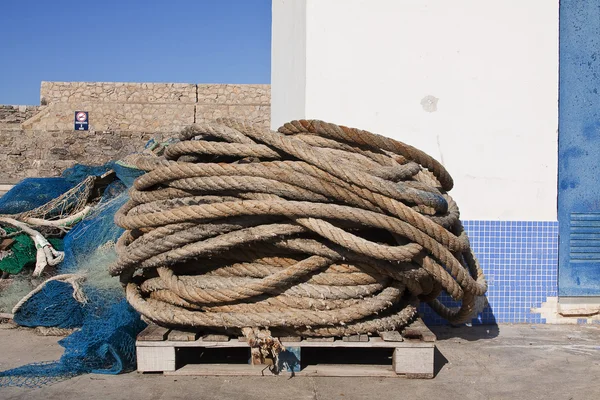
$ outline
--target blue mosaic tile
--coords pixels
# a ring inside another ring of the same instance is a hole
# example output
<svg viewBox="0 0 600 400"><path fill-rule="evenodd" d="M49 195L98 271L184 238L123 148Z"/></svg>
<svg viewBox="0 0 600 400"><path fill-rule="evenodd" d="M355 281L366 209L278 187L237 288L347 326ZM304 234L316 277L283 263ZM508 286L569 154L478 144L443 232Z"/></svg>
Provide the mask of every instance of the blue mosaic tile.
<svg viewBox="0 0 600 400"><path fill-rule="evenodd" d="M557 297L558 271L558 222L554 221L543 222L531 221L462 221L469 236L472 247L488 280L487 306L471 323L476 324L490 324L502 322L527 323L544 323L545 321L539 314L531 313L531 308L537 308L549 297ZM448 323L423 303L420 309L426 323L434 325ZM448 306L453 307L460 305L444 293L439 299Z"/></svg>

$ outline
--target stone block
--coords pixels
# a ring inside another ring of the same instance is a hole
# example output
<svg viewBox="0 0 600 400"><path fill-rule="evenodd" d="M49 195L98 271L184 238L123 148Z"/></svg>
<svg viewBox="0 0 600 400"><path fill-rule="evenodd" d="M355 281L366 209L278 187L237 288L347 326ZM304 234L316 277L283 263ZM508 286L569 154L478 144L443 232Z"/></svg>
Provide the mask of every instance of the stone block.
<svg viewBox="0 0 600 400"><path fill-rule="evenodd" d="M126 83L104 82L41 82L41 96L47 104L93 100L97 102L144 103L167 104L192 104L196 102L196 85L192 84L172 83Z"/></svg>

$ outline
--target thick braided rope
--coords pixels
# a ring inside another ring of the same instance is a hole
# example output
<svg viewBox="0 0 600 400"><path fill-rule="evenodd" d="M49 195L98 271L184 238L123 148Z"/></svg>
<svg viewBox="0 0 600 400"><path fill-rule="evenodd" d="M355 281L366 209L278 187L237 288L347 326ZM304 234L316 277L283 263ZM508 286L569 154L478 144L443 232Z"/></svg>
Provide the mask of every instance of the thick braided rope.
<svg viewBox="0 0 600 400"><path fill-rule="evenodd" d="M126 230L116 245L119 258L109 271L121 277L129 303L148 319L165 326L205 328L230 333L246 328L269 327L273 332L311 336L335 336L401 329L416 315L415 305L419 298L452 323L471 319L477 298L486 292L487 284L460 222L458 207L447 192L452 188L453 180L441 164L423 152L398 141L364 131L318 121L292 121L275 132L233 119L222 119L215 122L201 122L183 130L176 142L168 146L161 157L143 154L129 157L127 161L147 173L136 180L128 201L115 216L115 222ZM445 291L462 306L450 309L437 299Z"/></svg>

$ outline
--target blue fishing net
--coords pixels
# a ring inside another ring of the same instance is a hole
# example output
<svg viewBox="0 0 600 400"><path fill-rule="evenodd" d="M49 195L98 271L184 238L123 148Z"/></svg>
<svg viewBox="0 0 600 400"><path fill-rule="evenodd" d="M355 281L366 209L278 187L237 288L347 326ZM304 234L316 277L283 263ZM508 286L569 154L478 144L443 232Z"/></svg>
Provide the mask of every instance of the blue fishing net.
<svg viewBox="0 0 600 400"><path fill-rule="evenodd" d="M114 216L119 209L127 200L126 186L117 181L108 186L99 204L64 237L63 243L65 255L65 259L58 267L57 272L61 274L74 273L85 268L90 261L90 257L98 254L104 258L100 261L106 264L116 260L116 254L109 249L105 253L100 250L105 247L111 247L123 232L123 229L115 225ZM100 272L108 274L107 269Z"/></svg>
<svg viewBox="0 0 600 400"><path fill-rule="evenodd" d="M112 167L116 174L118 178L122 183L128 187L132 187L135 179L145 173L145 171L140 170L126 164L120 161L116 161Z"/></svg>
<svg viewBox="0 0 600 400"><path fill-rule="evenodd" d="M70 182L74 185L78 184L89 176L100 176L112 169L115 162L111 161L101 166L91 166L87 165L77 164L63 171L61 175L64 179Z"/></svg>
<svg viewBox="0 0 600 400"><path fill-rule="evenodd" d="M38 387L48 384L55 383L79 375L87 373L115 374L135 370L135 340L137 335L145 326L138 315L124 299L104 305L100 305L104 299L101 295L97 298L92 298L89 304L84 307L84 318L81 329L58 342L65 350L59 361L35 363L5 371L0 373L0 387L14 386L25 387Z"/></svg>
<svg viewBox="0 0 600 400"><path fill-rule="evenodd" d="M84 317L83 310L83 305L73 298L73 287L69 283L58 281L51 281L43 286L42 290L22 305L14 315L14 322L22 326L33 327L41 326L46 327L69 328L75 328L81 326Z"/></svg>
<svg viewBox="0 0 600 400"><path fill-rule="evenodd" d="M56 198L73 188L75 185L67 179L57 177L55 178L27 178L16 185L9 191L0 198L0 214L15 214L31 210L43 205Z"/></svg>
<svg viewBox="0 0 600 400"><path fill-rule="evenodd" d="M17 323L27 326L78 327L76 331L58 343L65 348L64 353L59 361L30 364L0 373L0 387L9 386L37 387L85 373L98 373L115 374L135 369L135 342L137 335L146 325L135 310L126 301L117 278L109 277L108 266L117 259L114 245L123 230L114 224L114 214L128 199L127 188L142 172L126 166L117 166L113 163L119 179L112 183L105 189L102 199L83 220L70 230L64 238L65 259L57 268L57 274L81 274L86 276L80 288L85 298L84 302L76 301L73 295L75 289L68 283L53 281L48 282L43 289L24 304L15 316Z"/></svg>

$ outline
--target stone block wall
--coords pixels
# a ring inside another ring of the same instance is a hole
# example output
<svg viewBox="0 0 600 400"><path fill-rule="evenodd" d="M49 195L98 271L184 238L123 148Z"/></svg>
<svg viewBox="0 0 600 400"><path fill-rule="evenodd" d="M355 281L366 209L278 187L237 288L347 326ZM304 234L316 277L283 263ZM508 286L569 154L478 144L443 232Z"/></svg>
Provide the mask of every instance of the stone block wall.
<svg viewBox="0 0 600 400"><path fill-rule="evenodd" d="M197 86L198 99L196 107L195 121L212 120L222 117L232 117L244 119L263 126L267 128L270 126L270 85L215 85L206 84Z"/></svg>
<svg viewBox="0 0 600 400"><path fill-rule="evenodd" d="M84 101L120 103L149 103L192 104L196 102L196 84L168 83L125 83L103 82L41 82L40 100L41 104L64 103L74 103Z"/></svg>
<svg viewBox="0 0 600 400"><path fill-rule="evenodd" d="M201 84L197 86L197 99L199 104L246 105L270 105L270 85L254 85L216 84Z"/></svg>
<svg viewBox="0 0 600 400"><path fill-rule="evenodd" d="M176 135L181 129L197 121L226 117L242 118L266 127L270 127L270 85L138 83L84 82L41 82L41 106L0 106L0 183L14 183L26 177L47 176L57 176L66 168L78 163L92 165L98 165L143 149L146 142L153 137L165 138ZM74 131L74 115L75 111L89 111L90 131Z"/></svg>
<svg viewBox="0 0 600 400"><path fill-rule="evenodd" d="M90 130L103 132L120 130L135 131L154 131L161 132L176 131L199 120L223 117L233 117L246 119L269 128L270 114L270 85L212 84L115 83L104 82L42 82L41 93L41 102L46 105L43 111L23 124L24 129L41 130L73 130L74 111L89 111Z"/></svg>
<svg viewBox="0 0 600 400"><path fill-rule="evenodd" d="M7 105L0 105L0 129L7 129L11 128L20 129L20 124L37 114L43 107L37 106L17 105L19 106Z"/></svg>
<svg viewBox="0 0 600 400"><path fill-rule="evenodd" d="M195 116L195 104L187 104L123 103L81 101L70 103L56 103L48 105L39 113L22 124L22 128L40 131L69 131L74 135L74 111L89 111L89 130L101 134L109 134L110 132L121 131L176 132L193 123Z"/></svg>

